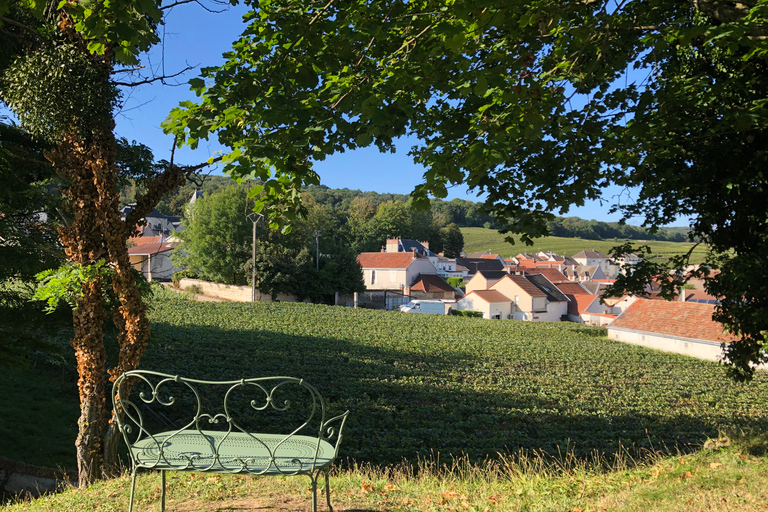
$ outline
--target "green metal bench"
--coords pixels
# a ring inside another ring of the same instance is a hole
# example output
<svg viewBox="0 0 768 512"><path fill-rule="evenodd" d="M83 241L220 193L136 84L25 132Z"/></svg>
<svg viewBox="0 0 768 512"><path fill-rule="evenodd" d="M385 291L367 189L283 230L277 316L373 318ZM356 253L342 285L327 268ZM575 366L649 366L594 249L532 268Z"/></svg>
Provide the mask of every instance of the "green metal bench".
<svg viewBox="0 0 768 512"><path fill-rule="evenodd" d="M332 512L328 476L330 468L337 456L343 428L349 411L327 420L325 402L317 390L301 379L290 377L270 377L225 381L203 381L149 371L135 370L124 373L114 382L113 403L118 413L118 425L128 448L132 463L132 478L129 512L133 509L136 472L140 468L152 469L161 471L161 511L165 511L166 471L178 471L286 476L305 475L310 478L312 489L312 511L317 512L317 484L320 474L324 474L327 505Z"/></svg>

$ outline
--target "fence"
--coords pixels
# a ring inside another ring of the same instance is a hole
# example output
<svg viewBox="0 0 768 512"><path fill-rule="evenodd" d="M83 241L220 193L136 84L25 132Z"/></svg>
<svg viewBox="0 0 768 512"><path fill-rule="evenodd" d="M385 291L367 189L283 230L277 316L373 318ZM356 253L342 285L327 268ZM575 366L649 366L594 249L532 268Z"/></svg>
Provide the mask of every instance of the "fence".
<svg viewBox="0 0 768 512"><path fill-rule="evenodd" d="M336 305L349 307L353 307L382 310L394 310L403 304L407 304L411 299L411 297L395 291L387 290L379 291L368 291L360 293L350 294L339 294Z"/></svg>

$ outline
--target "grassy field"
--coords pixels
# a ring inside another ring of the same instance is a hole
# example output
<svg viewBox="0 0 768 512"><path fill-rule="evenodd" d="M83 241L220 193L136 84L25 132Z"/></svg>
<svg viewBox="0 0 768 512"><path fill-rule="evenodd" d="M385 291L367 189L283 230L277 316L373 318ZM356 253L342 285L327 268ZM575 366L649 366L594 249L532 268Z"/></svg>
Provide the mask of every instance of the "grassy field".
<svg viewBox="0 0 768 512"><path fill-rule="evenodd" d="M461 228L465 243L464 250L467 253L485 251L507 257L523 252L551 251L564 256L571 256L583 250L594 250L608 254L611 248L625 242L627 240L589 240L578 238L546 237L534 240L534 246L527 246L518 240L514 246L504 240L505 236L500 234L496 230L481 228ZM666 259L687 252L695 244L674 242L654 241L648 241L641 244L651 246L652 254ZM703 262L706 251L705 247L699 246L694 251L690 263L699 263ZM634 241L638 246L641 242Z"/></svg>

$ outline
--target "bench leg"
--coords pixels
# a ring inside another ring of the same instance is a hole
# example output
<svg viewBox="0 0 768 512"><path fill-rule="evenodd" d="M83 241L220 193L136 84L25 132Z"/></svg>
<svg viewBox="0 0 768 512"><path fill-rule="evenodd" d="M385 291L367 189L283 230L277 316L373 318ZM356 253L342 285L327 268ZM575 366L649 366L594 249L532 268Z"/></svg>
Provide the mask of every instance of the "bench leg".
<svg viewBox="0 0 768 512"><path fill-rule="evenodd" d="M312 474L310 476L312 484L312 512L317 512L317 479L319 476L319 474Z"/></svg>
<svg viewBox="0 0 768 512"><path fill-rule="evenodd" d="M330 511L331 512L333 512L333 509L331 505L330 495L329 478L329 474L330 468L326 468L324 471L325 486L326 494L326 499L328 507Z"/></svg>
<svg viewBox="0 0 768 512"><path fill-rule="evenodd" d="M165 512L166 490L166 471L162 470L161 471L161 512Z"/></svg>
<svg viewBox="0 0 768 512"><path fill-rule="evenodd" d="M133 467L132 472L132 478L130 495L129 502L129 512L132 512L132 510L134 499L135 484L136 474L136 467Z"/></svg>

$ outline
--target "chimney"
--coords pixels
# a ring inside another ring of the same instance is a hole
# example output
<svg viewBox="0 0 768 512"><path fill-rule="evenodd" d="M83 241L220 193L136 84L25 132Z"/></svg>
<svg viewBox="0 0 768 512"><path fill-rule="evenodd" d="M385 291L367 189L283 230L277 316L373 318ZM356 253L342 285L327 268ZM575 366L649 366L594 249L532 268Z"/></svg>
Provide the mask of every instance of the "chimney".
<svg viewBox="0 0 768 512"><path fill-rule="evenodd" d="M424 241L420 243L424 246L424 248L428 250L429 248L429 243L428 241Z"/></svg>
<svg viewBox="0 0 768 512"><path fill-rule="evenodd" d="M399 239L397 238L388 239L386 241L386 251L384 252L390 253L394 253L399 252Z"/></svg>

